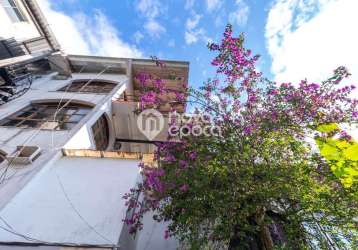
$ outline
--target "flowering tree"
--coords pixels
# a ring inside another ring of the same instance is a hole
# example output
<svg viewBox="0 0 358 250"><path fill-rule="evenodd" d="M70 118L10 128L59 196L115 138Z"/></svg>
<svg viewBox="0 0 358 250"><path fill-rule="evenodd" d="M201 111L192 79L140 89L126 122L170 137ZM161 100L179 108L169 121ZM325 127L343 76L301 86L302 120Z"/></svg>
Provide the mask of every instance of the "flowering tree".
<svg viewBox="0 0 358 250"><path fill-rule="evenodd" d="M264 78L254 66L259 57L251 55L251 51L245 48L243 35L233 38L232 27L228 25L220 44L209 44L208 48L217 54L212 63L217 73L213 79L209 79L199 90L189 89L185 93L174 91L180 103L186 99L195 104L197 113L204 113L212 117L212 124L221 129L220 135L191 135L179 138L169 136L167 142L158 143L155 155L158 165L154 167L141 164L144 182L125 195L128 207L136 210L132 217L125 220L134 232L142 228L141 217L150 210L155 214L153 219L170 223L164 237L175 236L189 249L219 249L227 247L231 249L343 249L357 246L358 191L356 153L344 154L343 150L357 150L356 144L345 131L341 130L336 124L357 122L357 101L349 97L354 86L340 87L341 81L350 75L343 66L336 69L333 76L320 84L310 83L305 80L295 85L289 83L277 84ZM141 107L160 107L163 95L173 91L166 89L161 80L141 75L139 79L144 90ZM329 144L332 152L319 154ZM191 126L200 125L203 121L192 121ZM139 193L145 194L143 199L137 199ZM149 82L157 87L146 88ZM170 124L179 123L174 118ZM332 140L338 143L332 146Z"/></svg>

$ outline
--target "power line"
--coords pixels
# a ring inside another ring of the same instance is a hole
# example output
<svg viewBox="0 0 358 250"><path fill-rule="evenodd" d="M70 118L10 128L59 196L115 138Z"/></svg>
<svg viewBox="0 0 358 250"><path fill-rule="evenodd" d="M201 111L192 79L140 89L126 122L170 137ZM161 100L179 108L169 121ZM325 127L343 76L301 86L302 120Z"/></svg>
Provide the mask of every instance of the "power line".
<svg viewBox="0 0 358 250"><path fill-rule="evenodd" d="M24 147L22 147L21 150L18 151L15 156L8 164L3 172L1 173L0 178L0 185L7 179L6 177L8 170L9 169L11 165L17 157L21 154L24 149ZM25 139L24 143L21 144L24 146L25 146L27 142L31 141L38 133L42 128L42 127L44 124L38 128L34 133L27 138ZM46 61L39 66L41 67L47 63ZM17 172L15 171L13 175L12 176Z"/></svg>
<svg viewBox="0 0 358 250"><path fill-rule="evenodd" d="M59 183L62 191L66 199L70 205L71 207L81 220L93 231L99 236L103 239L109 242L114 245L115 245L113 242L106 237L104 236L100 233L92 226L89 223L80 213L76 208L71 200L68 195L60 178L56 171L55 172L56 176Z"/></svg>
<svg viewBox="0 0 358 250"><path fill-rule="evenodd" d="M9 168L14 161L22 152L27 142L29 142L42 130L44 125L46 125L46 123L44 123L35 131L33 135L29 136L22 145L23 147L22 149L17 152L14 158L10 161L8 165L4 171L0 176L0 186L4 181L6 179L8 180L16 174L16 170L14 173L10 178L6 178L7 173ZM89 85L92 81L96 79L107 71L111 66L106 66L105 69L100 72L94 77L87 81L87 83L80 88L79 91L79 92ZM73 101L76 96L76 93L74 93L70 99L61 107L57 107L56 111L54 116L59 112L72 101Z"/></svg>
<svg viewBox="0 0 358 250"><path fill-rule="evenodd" d="M60 100L55 113L54 116L54 120L53 120L55 123L56 119L57 113L62 102L66 94L73 82L71 80L71 83L67 85L67 86ZM51 134L52 143L51 146L53 149L54 145L54 129ZM80 74L85 69L86 65L84 65L78 73Z"/></svg>
<svg viewBox="0 0 358 250"><path fill-rule="evenodd" d="M0 225L0 228L9 233L17 236L31 242L33 244L39 245L37 244L39 244L51 246L63 246L82 247L95 247L106 248L110 247L117 248L120 246L116 245L116 246L104 244L92 244L94 245L88 244L79 244L64 242L63 243L59 242L51 242L40 240L18 232L14 230L12 226L2 217L0 215L0 219L8 228L5 227ZM13 242L17 245L22 245L21 242Z"/></svg>
<svg viewBox="0 0 358 250"><path fill-rule="evenodd" d="M62 183L57 173L56 174L57 178L66 199L69 203L71 207L82 221L92 230L100 237L115 246L115 244L96 230L93 226L91 226L79 212L75 207L68 196ZM44 242L13 231L11 226L1 217L0 218L10 229L7 229L1 226L2 229L19 236L27 240L40 242L48 244L50 242ZM61 108L60 106L64 98L65 94L68 90L70 86L68 86L57 107L54 116L54 121L56 121L56 117L58 113L72 101L76 95L75 93ZM6 178L7 171L15 159L20 155L24 148L22 148L12 160L8 165L4 172L0 175L0 185L4 180L8 180L16 174L16 171L10 178ZM92 81L104 73L111 66L106 66L106 68L99 73L93 78L92 78L84 85L79 89L79 92L89 85ZM24 147L27 143L31 141L41 130L44 124L38 128L33 134L26 139L22 146ZM54 131L52 131L52 149L53 147L53 139ZM85 68L83 67L80 72Z"/></svg>

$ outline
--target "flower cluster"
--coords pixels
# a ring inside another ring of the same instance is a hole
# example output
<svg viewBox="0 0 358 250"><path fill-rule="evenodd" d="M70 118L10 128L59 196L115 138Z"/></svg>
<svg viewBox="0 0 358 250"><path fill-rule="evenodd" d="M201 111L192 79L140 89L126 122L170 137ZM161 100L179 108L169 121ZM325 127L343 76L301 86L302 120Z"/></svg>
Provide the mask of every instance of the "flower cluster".
<svg viewBox="0 0 358 250"><path fill-rule="evenodd" d="M223 240L228 235L232 236L232 232L252 215L242 207L256 208L269 207L272 203L295 202L293 208L300 207L303 217L306 202L309 209L307 211L312 212L311 204L316 202L305 197L320 197L323 180L332 181L333 177L327 178L315 176L311 178L303 174L314 173L322 168L322 159L302 146L305 142L308 135L323 124L358 123L357 100L350 98L355 86L340 86L342 81L350 75L345 66L335 69L332 77L321 83L311 83L306 80L296 83L288 83L277 84L262 77L262 73L257 70L255 64L260 57L244 47L244 36L233 37L232 25L227 25L221 44L210 43L208 49L218 54L212 62L217 74L214 79L209 79L199 90L189 89L185 93L172 90L168 90L162 80L146 74L140 74L136 77L143 90L140 100L142 109L149 106L158 108L166 104L163 95L173 94L178 102L190 102L197 108L197 112L208 112L213 118L213 122L222 128L222 138L186 137L179 142L168 136L168 141L156 145L155 158L158 163L157 167L141 165L144 182L124 196L129 208L139 210L130 218L124 221L132 227L133 232L142 227L141 222L144 212L153 211L157 220L171 220L172 222L165 232L165 239L172 235L179 235L185 239L200 237ZM339 139L344 140L352 140L347 132L339 129ZM321 191L307 190L305 185L308 181ZM242 220L232 226L229 214ZM329 183L327 190L333 185L337 192L337 183ZM197 225L198 231L191 226L190 233L187 229L188 225ZM287 186L287 180L293 181L297 185ZM143 199L138 199L138 193L145 194ZM319 136L329 137L333 134L324 133ZM155 57L158 67L164 67ZM278 183L276 189L273 179ZM206 211L197 210L198 206ZM210 228L204 233L203 228ZM264 182L266 176L271 178ZM233 191L226 196L229 189ZM295 181L290 175L297 177ZM245 226L252 224L250 220ZM304 192L304 198L299 197Z"/></svg>

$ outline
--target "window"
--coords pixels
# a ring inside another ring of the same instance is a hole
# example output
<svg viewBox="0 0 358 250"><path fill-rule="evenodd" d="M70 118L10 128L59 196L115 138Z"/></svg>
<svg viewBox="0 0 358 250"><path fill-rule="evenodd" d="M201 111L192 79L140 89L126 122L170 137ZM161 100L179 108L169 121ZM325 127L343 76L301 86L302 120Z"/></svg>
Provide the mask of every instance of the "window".
<svg viewBox="0 0 358 250"><path fill-rule="evenodd" d="M106 94L110 92L115 88L116 84L114 83L109 82L105 81L97 80L89 82L91 80L82 80L80 81L75 81L60 89L58 90L61 91L70 92L91 93Z"/></svg>
<svg viewBox="0 0 358 250"><path fill-rule="evenodd" d="M27 21L27 20L25 16L20 9L15 1L17 0L0 0L0 3L3 7L10 18L13 22L23 22Z"/></svg>
<svg viewBox="0 0 358 250"><path fill-rule="evenodd" d="M96 148L98 150L99 150L103 151L107 149L109 142L109 128L107 119L105 115L102 115L98 120L92 127L92 130L94 137Z"/></svg>
<svg viewBox="0 0 358 250"><path fill-rule="evenodd" d="M6 155L1 152L0 153L0 164L6 159Z"/></svg>
<svg viewBox="0 0 358 250"><path fill-rule="evenodd" d="M91 111L91 107L85 105L70 103L64 107L65 103L60 104L56 102L46 103L32 104L10 116L0 121L0 126L14 127L23 128L38 128L52 130L67 130L71 129L84 117ZM58 112L55 117L56 110Z"/></svg>

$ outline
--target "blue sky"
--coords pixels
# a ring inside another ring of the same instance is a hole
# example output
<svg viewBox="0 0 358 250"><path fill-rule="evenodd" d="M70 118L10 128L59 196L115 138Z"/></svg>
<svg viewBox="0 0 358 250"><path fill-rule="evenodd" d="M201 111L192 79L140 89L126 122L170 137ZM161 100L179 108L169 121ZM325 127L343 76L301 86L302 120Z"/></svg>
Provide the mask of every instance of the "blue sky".
<svg viewBox="0 0 358 250"><path fill-rule="evenodd" d="M212 67L208 64L213 55L206 48L206 42L219 40L227 22L233 23L235 33L244 32L247 40L247 46L262 57L258 65L268 78L279 81L297 81L306 77L312 81L318 81L327 77L336 66L347 65L355 75L350 81L358 80L358 65L357 52L358 36L354 26L358 21L354 9L358 9L358 1L354 0L274 0L270 1L260 0L105 0L38 0L48 19L51 27L66 51L70 53L123 57L147 57L154 55L164 59L183 60L190 62L190 84L197 87L208 77L212 76Z"/></svg>

